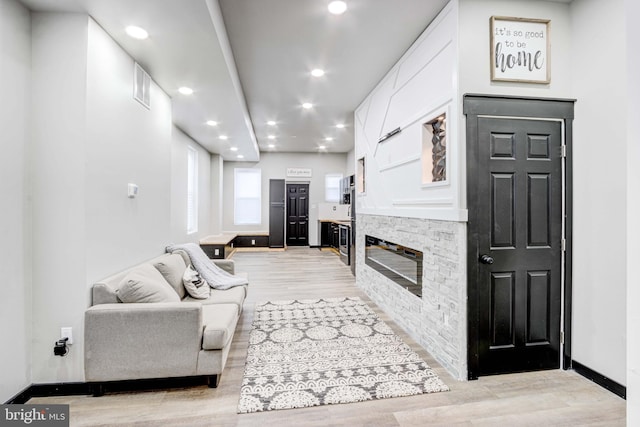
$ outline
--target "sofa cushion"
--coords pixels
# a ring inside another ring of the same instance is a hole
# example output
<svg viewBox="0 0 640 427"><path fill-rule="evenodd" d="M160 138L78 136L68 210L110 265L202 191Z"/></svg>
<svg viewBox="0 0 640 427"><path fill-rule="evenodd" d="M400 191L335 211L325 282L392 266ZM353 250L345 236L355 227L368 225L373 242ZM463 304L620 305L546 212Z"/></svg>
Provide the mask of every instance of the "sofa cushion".
<svg viewBox="0 0 640 427"><path fill-rule="evenodd" d="M171 254L154 263L154 267L161 273L164 278L174 289L181 299L185 297L186 291L183 285L183 275L187 266L184 261L182 256L175 254Z"/></svg>
<svg viewBox="0 0 640 427"><path fill-rule="evenodd" d="M238 318L238 310L235 304L216 304L214 305L202 306L203 329L203 337L202 350L221 350L228 344L233 336Z"/></svg>
<svg viewBox="0 0 640 427"><path fill-rule="evenodd" d="M210 296L210 289L211 289L206 281L200 277L199 273L190 265L185 269L182 280L185 288L188 294L195 299L201 300L206 299Z"/></svg>
<svg viewBox="0 0 640 427"><path fill-rule="evenodd" d="M121 281L117 291L117 295L120 300L125 303L145 303L168 302L180 302L179 296L164 278L157 269L150 264L142 264L130 271Z"/></svg>

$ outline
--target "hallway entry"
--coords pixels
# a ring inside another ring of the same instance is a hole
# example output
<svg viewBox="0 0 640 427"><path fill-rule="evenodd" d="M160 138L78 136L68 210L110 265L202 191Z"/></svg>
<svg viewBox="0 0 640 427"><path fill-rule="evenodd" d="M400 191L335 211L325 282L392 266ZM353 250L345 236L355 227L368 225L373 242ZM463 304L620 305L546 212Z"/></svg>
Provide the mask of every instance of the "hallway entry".
<svg viewBox="0 0 640 427"><path fill-rule="evenodd" d="M467 172L469 221L468 225L469 363L469 378L485 375L559 368L561 364L562 336L571 327L569 322L561 323L566 240L563 216L563 188L565 184L563 168L567 148L565 130L568 117L557 117L558 106L572 109L573 102L465 97L465 113L467 117Z"/></svg>

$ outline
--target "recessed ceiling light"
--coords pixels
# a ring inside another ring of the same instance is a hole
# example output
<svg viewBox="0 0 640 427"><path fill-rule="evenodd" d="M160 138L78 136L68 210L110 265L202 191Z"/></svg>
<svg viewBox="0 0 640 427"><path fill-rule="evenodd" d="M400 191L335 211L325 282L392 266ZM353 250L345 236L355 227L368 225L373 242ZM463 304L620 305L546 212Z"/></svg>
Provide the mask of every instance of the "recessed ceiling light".
<svg viewBox="0 0 640 427"><path fill-rule="evenodd" d="M209 120L205 123L210 126L214 126L214 127L218 125L218 122L211 120Z"/></svg>
<svg viewBox="0 0 640 427"><path fill-rule="evenodd" d="M333 1L328 5L328 9L330 13L334 14L339 15L343 13L347 10L347 6L346 2L336 0L338 1Z"/></svg>
<svg viewBox="0 0 640 427"><path fill-rule="evenodd" d="M324 75L325 73L325 71L321 69L314 69L311 71L311 75L315 77L320 77Z"/></svg>
<svg viewBox="0 0 640 427"><path fill-rule="evenodd" d="M226 140L229 138L225 135L220 135L219 138L221 140Z"/></svg>
<svg viewBox="0 0 640 427"><path fill-rule="evenodd" d="M273 144L268 144L268 148L273 148L276 146Z"/></svg>
<svg viewBox="0 0 640 427"><path fill-rule="evenodd" d="M243 159L244 157L244 156L240 154L238 155L237 156L238 159Z"/></svg>
<svg viewBox="0 0 640 427"><path fill-rule="evenodd" d="M275 126L276 124L276 122L274 121L269 121L268 120L267 125L271 126Z"/></svg>
<svg viewBox="0 0 640 427"><path fill-rule="evenodd" d="M333 138L331 137L327 137L326 136L325 141L333 141Z"/></svg>
<svg viewBox="0 0 640 427"><path fill-rule="evenodd" d="M313 106L313 104L306 102L302 104L302 107L306 109L311 109Z"/></svg>
<svg viewBox="0 0 640 427"><path fill-rule="evenodd" d="M337 123L336 128L342 129L345 128L345 125L341 123L339 124L338 125Z"/></svg>
<svg viewBox="0 0 640 427"><path fill-rule="evenodd" d="M276 138L275 137L274 135L268 135L268 139L272 140Z"/></svg>
<svg viewBox="0 0 640 427"><path fill-rule="evenodd" d="M189 95L193 94L193 89L192 89L188 87L181 87L177 90L182 94L185 95Z"/></svg>
<svg viewBox="0 0 640 427"><path fill-rule="evenodd" d="M234 152L238 151L238 148L236 147L230 147L230 150Z"/></svg>
<svg viewBox="0 0 640 427"><path fill-rule="evenodd" d="M143 40L148 38L148 32L142 28L135 26L127 26L125 29L126 33L131 37L139 40Z"/></svg>
<svg viewBox="0 0 640 427"><path fill-rule="evenodd" d="M318 149L322 150L327 148L325 147L327 146L321 145L317 147L319 148Z"/></svg>

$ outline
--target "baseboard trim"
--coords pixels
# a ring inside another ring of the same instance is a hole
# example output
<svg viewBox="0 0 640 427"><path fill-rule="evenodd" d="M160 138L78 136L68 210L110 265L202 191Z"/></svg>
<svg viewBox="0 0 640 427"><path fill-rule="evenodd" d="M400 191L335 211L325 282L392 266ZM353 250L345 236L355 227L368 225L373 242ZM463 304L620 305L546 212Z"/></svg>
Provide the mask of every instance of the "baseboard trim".
<svg viewBox="0 0 640 427"><path fill-rule="evenodd" d="M33 384L28 387L5 403L8 404L24 404L34 397L64 396L67 395L83 395L90 394L89 384L85 383L76 382L72 383L61 383L39 384Z"/></svg>
<svg viewBox="0 0 640 427"><path fill-rule="evenodd" d="M207 376L193 376L191 377L177 377L167 378L114 381L99 383L75 382L71 383L32 384L6 402L4 404L26 404L31 398L38 397L85 395L90 395L94 393L93 387L98 383L107 392L132 391L178 388L203 385L207 383Z"/></svg>
<svg viewBox="0 0 640 427"><path fill-rule="evenodd" d="M626 400L626 387L605 376L574 360L572 360L572 367L574 371L586 378Z"/></svg>
<svg viewBox="0 0 640 427"><path fill-rule="evenodd" d="M3 404L23 404L27 402L32 396L31 395L31 388L32 386L30 385L17 394Z"/></svg>

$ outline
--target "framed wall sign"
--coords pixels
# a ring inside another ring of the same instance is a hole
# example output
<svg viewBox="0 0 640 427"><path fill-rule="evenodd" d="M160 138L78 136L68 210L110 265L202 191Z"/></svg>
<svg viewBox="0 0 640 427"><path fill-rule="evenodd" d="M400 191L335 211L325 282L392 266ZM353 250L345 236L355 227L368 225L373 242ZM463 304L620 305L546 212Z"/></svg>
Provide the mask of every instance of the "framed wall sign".
<svg viewBox="0 0 640 427"><path fill-rule="evenodd" d="M286 171L286 175L287 177L298 178L303 177L308 178L312 177L312 169L308 168L287 168Z"/></svg>
<svg viewBox="0 0 640 427"><path fill-rule="evenodd" d="M491 81L502 81L536 83L546 84L550 82L550 20L492 16L490 20L491 42Z"/></svg>

